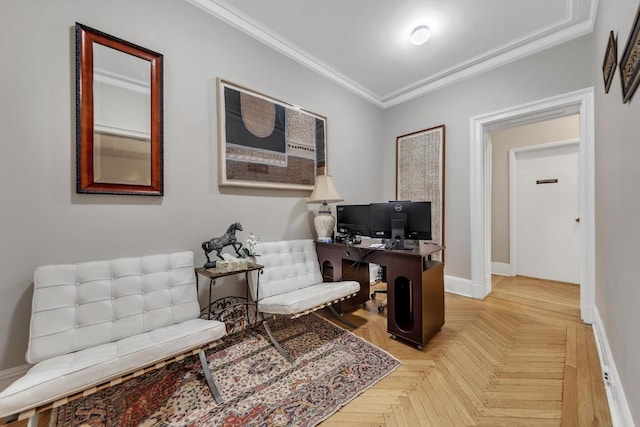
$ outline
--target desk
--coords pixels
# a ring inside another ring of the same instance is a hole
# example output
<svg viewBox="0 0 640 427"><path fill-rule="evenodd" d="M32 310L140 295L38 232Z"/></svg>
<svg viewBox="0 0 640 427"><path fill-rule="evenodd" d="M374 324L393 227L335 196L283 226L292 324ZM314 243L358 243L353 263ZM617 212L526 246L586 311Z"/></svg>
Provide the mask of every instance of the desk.
<svg viewBox="0 0 640 427"><path fill-rule="evenodd" d="M376 250L364 245L347 245L336 243L326 243L316 242L316 249L321 270L326 281L355 280L367 291L356 295L355 305L365 302L369 297L369 281L368 268L362 268L363 264L372 263L385 266L387 271L387 332L394 338L398 337L415 344L420 351L428 340L436 334L444 324L444 292L443 263L430 259L431 255L444 249L443 245L423 244L413 250ZM353 274L362 270L367 270L366 278L360 273Z"/></svg>
<svg viewBox="0 0 640 427"><path fill-rule="evenodd" d="M249 311L249 273L255 271L261 273L264 267L258 264L253 264L244 269L226 272L218 272L213 269L195 268L196 276L196 288L199 289L199 275L209 278L209 286L208 303L206 307L201 310L201 315L206 309L207 315L207 319L210 319L213 312L213 306L217 306L220 310L225 310L233 304L244 306L244 311L241 316L246 319L249 325L256 322L251 322L251 315ZM222 277L234 275L245 273L246 297L238 297L234 296L221 298L212 302L212 289L215 285L216 280ZM229 313L229 323L225 319L218 316L218 320L225 322L226 325L228 334L230 325L235 329L234 323L239 320L239 316L237 312L233 311ZM239 304L235 302L244 299L245 302ZM259 273L258 275L258 283L259 281Z"/></svg>

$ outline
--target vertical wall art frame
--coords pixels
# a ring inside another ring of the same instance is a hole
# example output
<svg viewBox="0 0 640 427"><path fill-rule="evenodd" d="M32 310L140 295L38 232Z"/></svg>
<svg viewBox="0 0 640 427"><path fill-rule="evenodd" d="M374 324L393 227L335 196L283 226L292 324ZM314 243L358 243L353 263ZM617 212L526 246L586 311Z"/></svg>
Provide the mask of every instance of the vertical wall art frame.
<svg viewBox="0 0 640 427"><path fill-rule="evenodd" d="M618 58L617 57L617 40L615 36L613 31L610 31L606 50L603 62L602 68L605 91L605 93L608 93L616 71Z"/></svg>
<svg viewBox="0 0 640 427"><path fill-rule="evenodd" d="M444 245L444 199L445 181L444 177L445 169L445 124L397 137L396 142L396 200L427 201L432 201L432 243Z"/></svg>
<svg viewBox="0 0 640 427"><path fill-rule="evenodd" d="M295 190L313 190L315 183L315 176L326 174L327 118L219 78L217 86L218 110L218 132L219 186L247 187Z"/></svg>
<svg viewBox="0 0 640 427"><path fill-rule="evenodd" d="M640 7L636 14L630 35L628 39L619 64L622 85L623 103L626 103L630 101L640 81Z"/></svg>

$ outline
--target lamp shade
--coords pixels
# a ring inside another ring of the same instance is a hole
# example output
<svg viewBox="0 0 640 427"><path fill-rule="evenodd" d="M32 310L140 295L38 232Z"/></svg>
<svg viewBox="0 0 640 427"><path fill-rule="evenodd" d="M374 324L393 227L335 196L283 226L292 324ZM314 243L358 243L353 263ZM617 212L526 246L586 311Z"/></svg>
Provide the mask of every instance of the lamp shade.
<svg viewBox="0 0 640 427"><path fill-rule="evenodd" d="M343 201L343 198L338 193L335 187L331 175L320 175L316 177L316 181L315 186L307 202L310 203L323 203L325 202L330 203Z"/></svg>

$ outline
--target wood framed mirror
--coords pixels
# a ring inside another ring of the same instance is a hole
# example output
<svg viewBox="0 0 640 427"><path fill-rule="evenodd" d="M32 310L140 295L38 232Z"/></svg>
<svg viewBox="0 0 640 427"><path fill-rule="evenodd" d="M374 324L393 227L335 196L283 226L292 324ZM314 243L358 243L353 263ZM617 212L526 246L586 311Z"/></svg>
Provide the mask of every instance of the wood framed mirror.
<svg viewBox="0 0 640 427"><path fill-rule="evenodd" d="M163 56L157 53L80 24L76 22L76 133L77 193L89 193L139 195L163 195Z"/></svg>

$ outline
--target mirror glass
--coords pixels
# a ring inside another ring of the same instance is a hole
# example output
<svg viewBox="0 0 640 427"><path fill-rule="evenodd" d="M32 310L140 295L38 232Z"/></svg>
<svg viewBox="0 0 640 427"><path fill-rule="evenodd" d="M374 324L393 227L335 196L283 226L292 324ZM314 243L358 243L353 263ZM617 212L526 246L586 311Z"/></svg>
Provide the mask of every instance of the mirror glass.
<svg viewBox="0 0 640 427"><path fill-rule="evenodd" d="M78 24L76 28L78 56L78 147L78 177L77 192L84 193L162 195L162 143L161 90L162 57L163 56Z"/></svg>

